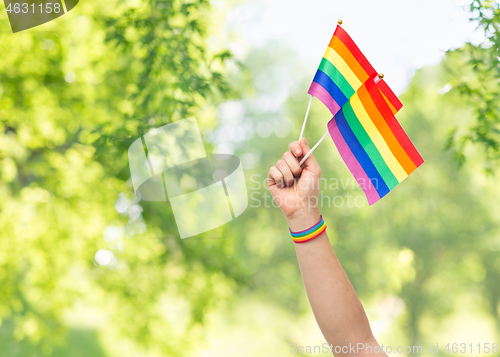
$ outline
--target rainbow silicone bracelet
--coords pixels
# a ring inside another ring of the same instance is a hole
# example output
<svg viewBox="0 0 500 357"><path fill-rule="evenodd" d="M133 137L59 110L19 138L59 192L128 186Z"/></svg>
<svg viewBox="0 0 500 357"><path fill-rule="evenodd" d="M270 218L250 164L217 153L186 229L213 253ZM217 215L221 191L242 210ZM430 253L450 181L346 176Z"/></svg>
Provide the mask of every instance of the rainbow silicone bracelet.
<svg viewBox="0 0 500 357"><path fill-rule="evenodd" d="M304 243L314 239L318 237L325 231L327 227L324 221L322 215L320 221L311 227L303 231L297 232L293 232L290 230L291 235L295 243Z"/></svg>

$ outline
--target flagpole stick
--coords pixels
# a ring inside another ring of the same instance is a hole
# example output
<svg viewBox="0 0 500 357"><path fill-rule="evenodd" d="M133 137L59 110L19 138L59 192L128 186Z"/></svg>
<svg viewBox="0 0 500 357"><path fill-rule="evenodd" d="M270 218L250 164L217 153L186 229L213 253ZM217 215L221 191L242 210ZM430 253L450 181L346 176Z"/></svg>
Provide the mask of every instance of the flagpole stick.
<svg viewBox="0 0 500 357"><path fill-rule="evenodd" d="M308 117L311 106L314 96L311 95L310 102L309 102L305 117L301 131L300 136L298 141L300 142L300 141L303 136L306 125L306 124Z"/></svg>
<svg viewBox="0 0 500 357"><path fill-rule="evenodd" d="M329 134L328 130L324 135L316 144L306 155L302 160L301 160L299 165L302 166L302 165L309 157L315 150L325 139Z"/></svg>

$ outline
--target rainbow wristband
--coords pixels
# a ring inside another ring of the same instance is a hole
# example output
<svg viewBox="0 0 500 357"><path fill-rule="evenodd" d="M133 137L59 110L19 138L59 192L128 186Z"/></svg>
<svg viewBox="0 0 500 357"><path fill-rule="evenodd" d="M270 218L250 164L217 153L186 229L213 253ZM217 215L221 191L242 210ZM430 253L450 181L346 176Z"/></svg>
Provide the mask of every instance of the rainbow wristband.
<svg viewBox="0 0 500 357"><path fill-rule="evenodd" d="M298 232L293 232L290 230L291 235L295 243L304 243L314 239L318 237L325 231L327 227L324 221L322 215L320 221L310 228L306 230Z"/></svg>

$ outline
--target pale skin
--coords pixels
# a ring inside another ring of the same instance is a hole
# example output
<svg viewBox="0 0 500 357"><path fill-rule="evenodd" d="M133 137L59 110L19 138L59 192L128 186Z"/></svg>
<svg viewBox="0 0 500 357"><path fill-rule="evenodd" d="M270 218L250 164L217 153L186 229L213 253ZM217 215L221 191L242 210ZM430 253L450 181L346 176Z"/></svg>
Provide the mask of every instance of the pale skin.
<svg viewBox="0 0 500 357"><path fill-rule="evenodd" d="M296 252L306 292L313 312L320 329L329 345L333 346L333 352L337 346L336 356L353 356L362 357L375 356L379 357L388 355L378 349L379 345L373 335L363 307L354 289L336 256L325 231L321 236L308 242L295 244ZM301 142L292 142L289 147L290 151L285 152L283 159L278 161L276 165L270 168L268 176L268 187L276 203L283 212L288 222L290 229L295 232L306 230L318 222L321 216L316 203L318 198L321 173L321 168L312 154L301 167L298 162L310 151L306 141L303 137ZM361 347L354 351L345 347L353 345ZM328 218L324 217L327 226Z"/></svg>

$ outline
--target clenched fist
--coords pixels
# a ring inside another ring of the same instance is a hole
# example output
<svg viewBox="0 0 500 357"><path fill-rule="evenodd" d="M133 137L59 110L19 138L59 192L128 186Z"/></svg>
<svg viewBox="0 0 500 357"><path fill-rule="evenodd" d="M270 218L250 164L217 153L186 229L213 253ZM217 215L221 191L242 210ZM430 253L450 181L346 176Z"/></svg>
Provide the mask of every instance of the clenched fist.
<svg viewBox="0 0 500 357"><path fill-rule="evenodd" d="M318 206L318 198L321 174L321 169L313 154L308 158L301 167L298 162L310 151L306 139L302 138L300 142L292 142L289 146L290 151L285 152L282 159L277 162L276 165L270 168L268 176L268 187L272 195L274 200L283 212L289 224L292 231L299 231L307 228L315 224L320 218Z"/></svg>

